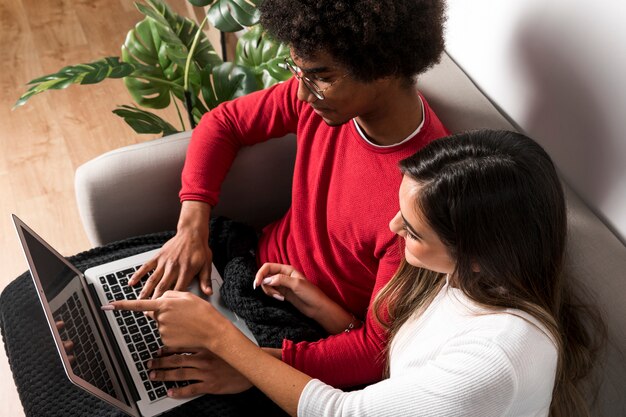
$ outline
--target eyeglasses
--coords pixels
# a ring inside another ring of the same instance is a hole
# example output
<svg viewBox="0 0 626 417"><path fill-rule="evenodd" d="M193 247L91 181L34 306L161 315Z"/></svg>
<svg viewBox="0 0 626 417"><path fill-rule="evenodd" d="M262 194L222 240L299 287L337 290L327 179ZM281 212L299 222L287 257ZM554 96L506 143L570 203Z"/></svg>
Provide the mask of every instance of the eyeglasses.
<svg viewBox="0 0 626 417"><path fill-rule="evenodd" d="M346 74L330 83L326 86L324 88L320 88L315 82L304 76L302 70L293 63L289 57L287 57L283 60L286 66L293 74L298 81L302 81L306 88L319 100L324 100L325 98L324 93L334 85L334 84L347 76Z"/></svg>

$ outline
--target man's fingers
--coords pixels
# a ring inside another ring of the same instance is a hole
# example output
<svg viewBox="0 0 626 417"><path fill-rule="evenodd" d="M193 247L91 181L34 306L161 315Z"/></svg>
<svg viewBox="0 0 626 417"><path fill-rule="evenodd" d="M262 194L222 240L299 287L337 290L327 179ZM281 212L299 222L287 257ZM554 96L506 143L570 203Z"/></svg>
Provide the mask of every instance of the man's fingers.
<svg viewBox="0 0 626 417"><path fill-rule="evenodd" d="M155 285L154 291L151 298L154 299L161 297L165 292L169 290L172 281L170 277L174 276L174 272L170 270L171 271L166 270L163 276L159 282ZM177 281L183 280L180 276Z"/></svg>
<svg viewBox="0 0 626 417"><path fill-rule="evenodd" d="M160 300L122 300L120 301L115 301L101 307L102 310L119 310L142 311L158 311L160 306Z"/></svg>
<svg viewBox="0 0 626 417"><path fill-rule="evenodd" d="M141 278L145 275L156 266L156 259L151 259L145 263L133 274L128 282L129 286L133 286L139 282Z"/></svg>
<svg viewBox="0 0 626 417"><path fill-rule="evenodd" d="M210 296L213 292L212 288L211 273L212 268L210 262L203 265L200 271L199 276L199 282L201 290L205 295Z"/></svg>
<svg viewBox="0 0 626 417"><path fill-rule="evenodd" d="M157 266L156 268L145 283L139 295L140 299L148 298L152 293L155 286L160 281L162 277L165 269L161 266Z"/></svg>
<svg viewBox="0 0 626 417"><path fill-rule="evenodd" d="M177 291L186 291L188 288L188 283L186 279L185 280L185 276L187 273L186 271L181 269L175 282L174 290Z"/></svg>
<svg viewBox="0 0 626 417"><path fill-rule="evenodd" d="M178 276L174 281L175 287L172 289L177 292L185 292L189 291L189 288L193 279L194 279L193 273L190 273L188 269L182 269L182 268L178 270ZM162 295L164 294L171 289L169 284L167 289L165 287L161 294Z"/></svg>

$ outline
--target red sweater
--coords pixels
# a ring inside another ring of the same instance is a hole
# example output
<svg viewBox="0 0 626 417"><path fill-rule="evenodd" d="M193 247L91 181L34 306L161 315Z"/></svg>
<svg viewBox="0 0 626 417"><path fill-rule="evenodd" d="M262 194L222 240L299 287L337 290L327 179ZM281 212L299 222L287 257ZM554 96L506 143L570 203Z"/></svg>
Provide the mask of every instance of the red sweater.
<svg viewBox="0 0 626 417"><path fill-rule="evenodd" d="M336 387L344 387L380 381L382 373L381 353L386 343L385 333L376 323L368 307L374 296L394 274L403 254L397 238L387 225L399 209L398 192L401 178L397 163L432 140L447 135L446 130L424 100L424 122L420 132L404 143L390 147L377 147L367 142L357 131L353 121L338 127L330 127L305 103L297 99L297 81L292 80L223 104L205 115L193 133L182 175L181 200L198 200L214 205L218 202L220 186L240 148L291 133L297 133L297 147L291 207L284 217L264 229L258 248L258 261L288 264L300 271L332 299L365 322L361 328L311 343L284 341L282 351L283 361L313 377Z"/></svg>

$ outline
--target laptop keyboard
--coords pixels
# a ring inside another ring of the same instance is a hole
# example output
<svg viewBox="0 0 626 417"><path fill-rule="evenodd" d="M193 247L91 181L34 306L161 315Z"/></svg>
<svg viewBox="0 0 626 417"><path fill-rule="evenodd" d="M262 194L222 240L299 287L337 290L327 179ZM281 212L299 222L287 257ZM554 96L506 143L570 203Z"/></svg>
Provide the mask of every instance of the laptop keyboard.
<svg viewBox="0 0 626 417"><path fill-rule="evenodd" d="M79 376L83 379L91 384L100 388L115 398L115 391L110 377L100 352L94 336L91 327L87 321L87 316L82 303L77 293L73 293L62 306L57 309L54 313L55 321L64 323L64 325L59 331L62 340L67 341L72 341L73 345L72 351L68 354L75 356L70 362L74 374Z"/></svg>
<svg viewBox="0 0 626 417"><path fill-rule="evenodd" d="M149 370L146 365L147 361L156 356L157 352L163 345L158 331L156 322L152 319L139 312L112 310L130 352L133 360L150 400L154 401L167 396L167 390L170 388L188 386L188 381L165 382L161 381L151 381L148 376ZM121 300L136 300L151 272L142 278L141 282L132 287L128 285L128 281L132 275L141 265L136 266L138 267L125 269L114 274L108 274L99 278L108 301Z"/></svg>

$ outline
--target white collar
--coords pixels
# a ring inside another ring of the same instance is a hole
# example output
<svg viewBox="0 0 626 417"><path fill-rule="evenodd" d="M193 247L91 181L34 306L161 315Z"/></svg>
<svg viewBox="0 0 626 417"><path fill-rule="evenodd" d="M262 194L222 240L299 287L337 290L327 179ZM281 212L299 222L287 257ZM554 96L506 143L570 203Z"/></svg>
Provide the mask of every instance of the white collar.
<svg viewBox="0 0 626 417"><path fill-rule="evenodd" d="M383 149L388 148L399 146L407 142L417 135L421 130L423 128L425 119L424 106L423 102L420 96L418 96L422 112L423 117L421 122L417 128L410 134L406 138L399 142L391 145L379 145L372 142L365 134L357 122L355 117L351 120L353 121L357 131L364 141L374 147Z"/></svg>

